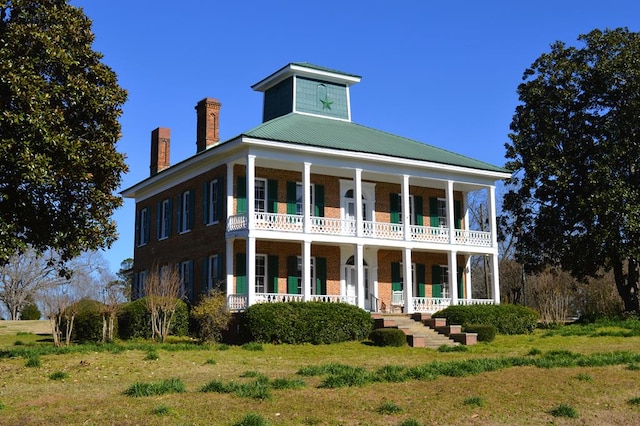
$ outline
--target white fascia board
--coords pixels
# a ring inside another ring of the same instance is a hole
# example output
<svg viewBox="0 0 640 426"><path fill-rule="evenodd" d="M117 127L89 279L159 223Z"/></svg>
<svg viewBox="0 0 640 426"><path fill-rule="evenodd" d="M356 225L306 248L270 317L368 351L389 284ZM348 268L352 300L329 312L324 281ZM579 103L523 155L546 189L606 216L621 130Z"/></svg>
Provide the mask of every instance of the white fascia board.
<svg viewBox="0 0 640 426"><path fill-rule="evenodd" d="M449 179L455 176L466 176L486 179L493 182L511 177L511 173L484 170L425 161L393 157L377 154L339 150L281 142L244 137L242 142L256 146L283 151L303 154L306 159L317 157L337 157L338 162L347 164L351 168L355 168L359 162L367 162L369 167L362 167L364 171L378 170L382 173L394 173L393 170L380 168L381 164L394 168L396 173L408 173L408 168L415 169L411 176L430 178L432 175L424 175L418 172L426 170L437 172L442 179ZM371 167L371 162L379 167Z"/></svg>
<svg viewBox="0 0 640 426"><path fill-rule="evenodd" d="M289 64L250 87L256 91L262 92L291 76L297 75L298 76L311 78L341 84L345 84L347 87L360 82L361 78L354 76L306 67L304 66L293 64Z"/></svg>

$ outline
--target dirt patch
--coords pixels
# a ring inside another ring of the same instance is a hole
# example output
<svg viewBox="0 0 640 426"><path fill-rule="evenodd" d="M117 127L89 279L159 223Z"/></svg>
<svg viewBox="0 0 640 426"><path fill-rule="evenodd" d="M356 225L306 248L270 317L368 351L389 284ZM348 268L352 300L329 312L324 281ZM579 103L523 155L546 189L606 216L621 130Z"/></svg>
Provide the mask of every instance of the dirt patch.
<svg viewBox="0 0 640 426"><path fill-rule="evenodd" d="M48 320L21 320L17 321L5 320L0 320L0 335L14 335L20 332L26 332L36 334L51 334L51 326Z"/></svg>

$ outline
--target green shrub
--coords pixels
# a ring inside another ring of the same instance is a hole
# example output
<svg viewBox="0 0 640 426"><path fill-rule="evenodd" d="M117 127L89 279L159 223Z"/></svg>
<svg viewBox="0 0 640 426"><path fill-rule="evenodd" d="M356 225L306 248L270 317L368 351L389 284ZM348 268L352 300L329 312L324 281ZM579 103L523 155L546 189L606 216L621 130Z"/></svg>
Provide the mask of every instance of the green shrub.
<svg viewBox="0 0 640 426"><path fill-rule="evenodd" d="M308 343L317 344L327 344L346 341L354 341L363 340L369 336L373 326L373 321L369 313L355 306L343 303L301 302L291 302L287 303L267 303L251 305L245 312L241 320L241 328L245 337L252 341L294 344Z"/></svg>
<svg viewBox="0 0 640 426"><path fill-rule="evenodd" d="M489 324L495 326L498 333L510 335L517 334L526 334L531 333L535 329L539 315L536 311L523 306L508 304L502 304L498 305L459 305L451 306L434 314L433 318L446 318L448 324L456 324L465 327L472 324Z"/></svg>
<svg viewBox="0 0 640 426"><path fill-rule="evenodd" d="M20 316L20 320L39 320L42 316L41 312L33 301L28 302L22 309Z"/></svg>
<svg viewBox="0 0 640 426"><path fill-rule="evenodd" d="M470 324L464 327L464 331L470 333L477 333L477 340L481 342L490 342L494 340L498 329L494 326L489 324Z"/></svg>
<svg viewBox="0 0 640 426"><path fill-rule="evenodd" d="M203 297L199 303L191 309L191 316L195 323L195 334L203 341L211 341L216 342L221 340L223 332L227 330L231 319L231 314L227 306L226 297L223 293L218 291L209 294Z"/></svg>
<svg viewBox="0 0 640 426"><path fill-rule="evenodd" d="M369 338L375 346L388 346L401 347L406 345L406 337L405 333L401 330L393 328L383 328L374 330L370 333Z"/></svg>
<svg viewBox="0 0 640 426"><path fill-rule="evenodd" d="M134 301L123 304L118 311L118 334L121 339L140 338L148 339L151 338L151 316L147 307L145 297ZM188 307L185 302L179 301L177 307L170 329L169 334L179 336L184 336L188 334L189 324L189 316Z"/></svg>
<svg viewBox="0 0 640 426"><path fill-rule="evenodd" d="M102 311L104 308L104 304L98 301L87 299L82 299L69 308L76 311L71 336L71 340L81 342L97 342L102 340L103 321L102 316ZM66 320L63 319L60 329L65 330L66 324Z"/></svg>

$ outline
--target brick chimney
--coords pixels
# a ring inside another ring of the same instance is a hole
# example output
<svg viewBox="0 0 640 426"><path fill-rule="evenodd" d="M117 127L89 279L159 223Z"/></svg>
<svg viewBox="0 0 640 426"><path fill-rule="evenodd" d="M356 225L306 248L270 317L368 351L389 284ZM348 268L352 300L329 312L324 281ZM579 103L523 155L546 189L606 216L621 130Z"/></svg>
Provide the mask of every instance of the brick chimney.
<svg viewBox="0 0 640 426"><path fill-rule="evenodd" d="M217 99L211 98L206 98L199 101L195 108L197 113L197 153L218 144L219 140L219 114L221 105Z"/></svg>
<svg viewBox="0 0 640 426"><path fill-rule="evenodd" d="M170 166L170 128L161 128L159 127L152 131L151 136L151 152L150 175L153 176Z"/></svg>

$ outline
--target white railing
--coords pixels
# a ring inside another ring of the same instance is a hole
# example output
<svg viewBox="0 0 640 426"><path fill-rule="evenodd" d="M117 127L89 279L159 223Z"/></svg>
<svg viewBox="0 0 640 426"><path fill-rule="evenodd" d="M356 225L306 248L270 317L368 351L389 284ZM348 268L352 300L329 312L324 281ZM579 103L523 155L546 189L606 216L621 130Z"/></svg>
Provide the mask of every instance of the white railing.
<svg viewBox="0 0 640 426"><path fill-rule="evenodd" d="M255 229L283 232L304 232L304 217L300 215L295 215L260 212L255 212ZM356 224L354 220L312 216L310 220L310 233L317 234L343 236L356 236ZM404 240L404 225L395 223L363 221L363 237L392 240ZM446 244L450 243L449 228L414 225L410 225L409 231L411 240L416 241ZM490 232L456 229L454 235L454 242L461 245L487 247L492 247L492 236ZM248 219L247 214L229 216L227 223L227 232L248 229Z"/></svg>
<svg viewBox="0 0 640 426"><path fill-rule="evenodd" d="M310 301L316 302L335 303L346 303L354 305L356 304L356 296L336 295L311 295Z"/></svg>
<svg viewBox="0 0 640 426"><path fill-rule="evenodd" d="M256 220L255 223L255 229L271 230L295 232L302 232L303 228L303 216L297 215L286 215L274 213L260 212L256 212L255 215Z"/></svg>
<svg viewBox="0 0 640 426"><path fill-rule="evenodd" d="M451 298L444 298L422 297L413 297L412 300L413 308L414 312L427 313L434 313L438 311L446 308L451 305Z"/></svg>
<svg viewBox="0 0 640 426"><path fill-rule="evenodd" d="M455 242L458 244L478 246L491 247L492 241L492 237L490 232L483 231L465 230L460 230L456 229L454 234Z"/></svg>
<svg viewBox="0 0 640 426"><path fill-rule="evenodd" d="M246 294L230 294L227 299L227 305L230 311L234 311L245 310L248 306L248 302Z"/></svg>
<svg viewBox="0 0 640 426"><path fill-rule="evenodd" d="M255 298L256 303L268 303L291 302L303 302L303 295L299 294L287 294L265 293L256 293Z"/></svg>
<svg viewBox="0 0 640 426"><path fill-rule="evenodd" d="M491 299L458 299L458 305L490 305L495 304L495 301Z"/></svg>
<svg viewBox="0 0 640 426"><path fill-rule="evenodd" d="M449 243L449 229L441 227L433 227L427 226L411 225L410 230L411 240L444 243Z"/></svg>

